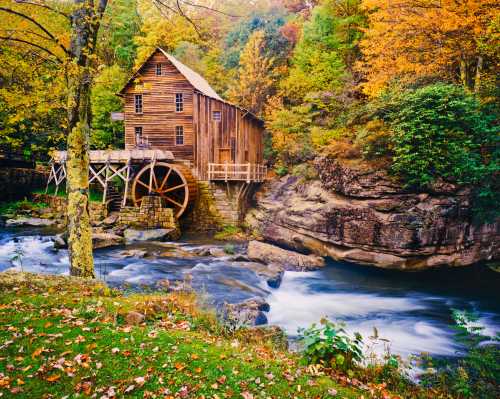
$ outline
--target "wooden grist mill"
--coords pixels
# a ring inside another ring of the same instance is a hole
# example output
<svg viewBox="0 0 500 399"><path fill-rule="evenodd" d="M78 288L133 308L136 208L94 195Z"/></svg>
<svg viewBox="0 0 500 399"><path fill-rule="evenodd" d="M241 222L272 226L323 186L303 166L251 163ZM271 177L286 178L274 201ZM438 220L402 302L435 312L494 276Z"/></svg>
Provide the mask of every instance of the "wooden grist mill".
<svg viewBox="0 0 500 399"><path fill-rule="evenodd" d="M225 101L215 92L205 79L169 54L158 47L128 81L118 95L124 99L124 112L112 114L114 120L125 120L125 149L90 151L89 181L103 190L103 203L118 203L122 206L132 205L139 206L144 195L161 196L164 206L173 208L177 218L181 217L196 199L198 183L224 184L228 191L249 192L249 186L264 181L266 173L263 158L263 122L249 111ZM51 171L48 184L56 184L56 191L65 180L66 174L65 162L67 155L64 150L53 154Z"/></svg>

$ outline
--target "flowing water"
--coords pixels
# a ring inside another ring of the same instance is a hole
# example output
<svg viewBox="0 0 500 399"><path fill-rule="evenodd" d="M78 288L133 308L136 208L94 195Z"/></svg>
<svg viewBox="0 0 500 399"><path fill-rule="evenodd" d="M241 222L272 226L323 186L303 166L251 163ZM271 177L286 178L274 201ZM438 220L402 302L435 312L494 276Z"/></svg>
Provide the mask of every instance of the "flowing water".
<svg viewBox="0 0 500 399"><path fill-rule="evenodd" d="M365 337L372 335L375 326L380 337L390 340L391 351L405 356L414 353L428 352L435 355L454 355L459 348L453 336L451 309L464 309L475 311L480 317L479 322L488 334L493 335L500 330L500 275L483 266L459 269L449 269L416 273L403 273L330 261L324 270L312 272L286 272L281 285L278 289L269 288L264 280L229 257L216 258L193 255L201 247L214 248L213 242L190 239L176 244L146 244L94 251L97 274L111 285L153 286L161 280L180 281L188 279L191 285L210 303L218 305L224 302L236 303L256 296L264 297L270 305L270 311L267 315L269 322L283 327L291 337L295 336L299 327L306 327L326 316L333 320L345 321L348 331L358 331ZM23 230L0 230L0 271L12 268L41 273L67 274L69 263L67 250L54 250L51 236L40 232ZM124 249L146 249L149 255L145 258L123 256ZM181 249L181 255L172 256L173 245ZM382 348L373 348L377 352Z"/></svg>

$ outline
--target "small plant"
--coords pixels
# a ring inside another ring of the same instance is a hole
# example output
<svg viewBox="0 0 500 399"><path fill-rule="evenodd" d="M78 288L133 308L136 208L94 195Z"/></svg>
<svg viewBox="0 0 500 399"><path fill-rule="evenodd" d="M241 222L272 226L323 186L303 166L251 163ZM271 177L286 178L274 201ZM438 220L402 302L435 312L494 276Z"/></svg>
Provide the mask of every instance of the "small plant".
<svg viewBox="0 0 500 399"><path fill-rule="evenodd" d="M464 351L459 353L460 357L458 360L444 360L428 358L423 359L424 364L430 371L422 377L422 384L426 386L436 388L461 398L472 398L491 399L500 397L500 350L499 346L500 336L490 337L484 334L484 327L478 325L478 316L470 312L457 310L453 310L452 316L455 322L456 339L464 345Z"/></svg>
<svg viewBox="0 0 500 399"><path fill-rule="evenodd" d="M340 369L349 373L355 368L357 364L363 360L362 345L362 338L359 333L355 333L353 338L344 330L344 324L337 324L323 317L320 327L314 324L307 329L299 329L299 338L303 345L304 356L308 363L313 364L321 363L325 365Z"/></svg>
<svg viewBox="0 0 500 399"><path fill-rule="evenodd" d="M20 267L21 271L23 271L23 267L22 260L24 256L24 252L22 248L20 247L16 247L13 255L11 258L11 263L15 266L16 266L15 263Z"/></svg>
<svg viewBox="0 0 500 399"><path fill-rule="evenodd" d="M226 244L223 249L226 254L230 255L234 255L236 252L235 246L232 244Z"/></svg>

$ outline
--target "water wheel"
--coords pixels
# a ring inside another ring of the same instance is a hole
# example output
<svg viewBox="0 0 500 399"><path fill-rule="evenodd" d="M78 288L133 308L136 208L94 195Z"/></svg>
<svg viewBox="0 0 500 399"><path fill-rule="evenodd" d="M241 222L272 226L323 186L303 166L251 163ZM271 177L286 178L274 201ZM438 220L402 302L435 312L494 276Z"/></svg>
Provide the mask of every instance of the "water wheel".
<svg viewBox="0 0 500 399"><path fill-rule="evenodd" d="M161 162L156 162L144 166L137 174L134 179L132 187L132 198L136 206L140 206L143 197L147 195L159 195L163 200L164 206L173 208L176 218L179 218L185 211L191 202L194 201L196 194L196 183L189 168L183 165L177 165Z"/></svg>

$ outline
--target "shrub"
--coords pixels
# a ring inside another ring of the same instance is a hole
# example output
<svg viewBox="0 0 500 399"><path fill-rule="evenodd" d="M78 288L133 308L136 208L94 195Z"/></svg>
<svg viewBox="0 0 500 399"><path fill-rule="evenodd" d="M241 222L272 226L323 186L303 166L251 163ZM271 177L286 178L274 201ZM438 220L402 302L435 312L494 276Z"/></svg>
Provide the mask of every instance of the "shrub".
<svg viewBox="0 0 500 399"><path fill-rule="evenodd" d="M392 142L391 142L393 133L388 125L386 125L383 120L375 119L368 122L358 130L355 142L359 147L365 159L371 159L389 156L392 154Z"/></svg>
<svg viewBox="0 0 500 399"><path fill-rule="evenodd" d="M322 363L348 372L354 368L358 362L363 361L362 344L362 338L359 333L355 333L353 338L346 333L343 324L336 324L326 319L322 319L320 327L314 324L307 329L299 329L299 338L304 347L303 351L304 356L308 363L313 364Z"/></svg>
<svg viewBox="0 0 500 399"><path fill-rule="evenodd" d="M404 93L398 97L387 115L387 119L394 129L392 143L394 150L392 172L403 178L408 187L425 188L439 178L453 180L459 183L479 183L485 173L489 162L496 162L495 168L498 172L498 160L491 157L495 144L498 144L498 131L493 126L491 119L483 113L477 100L474 96L466 93L461 87L443 84L435 84Z"/></svg>
<svg viewBox="0 0 500 399"><path fill-rule="evenodd" d="M422 378L423 385L434 387L458 397L465 398L491 399L500 397L500 350L499 346L500 336L492 337L484 335L484 328L477 325L478 317L472 313L453 310L457 340L463 344L465 349L458 361L436 360L429 358L425 359L426 365L437 365L439 372L427 374Z"/></svg>

